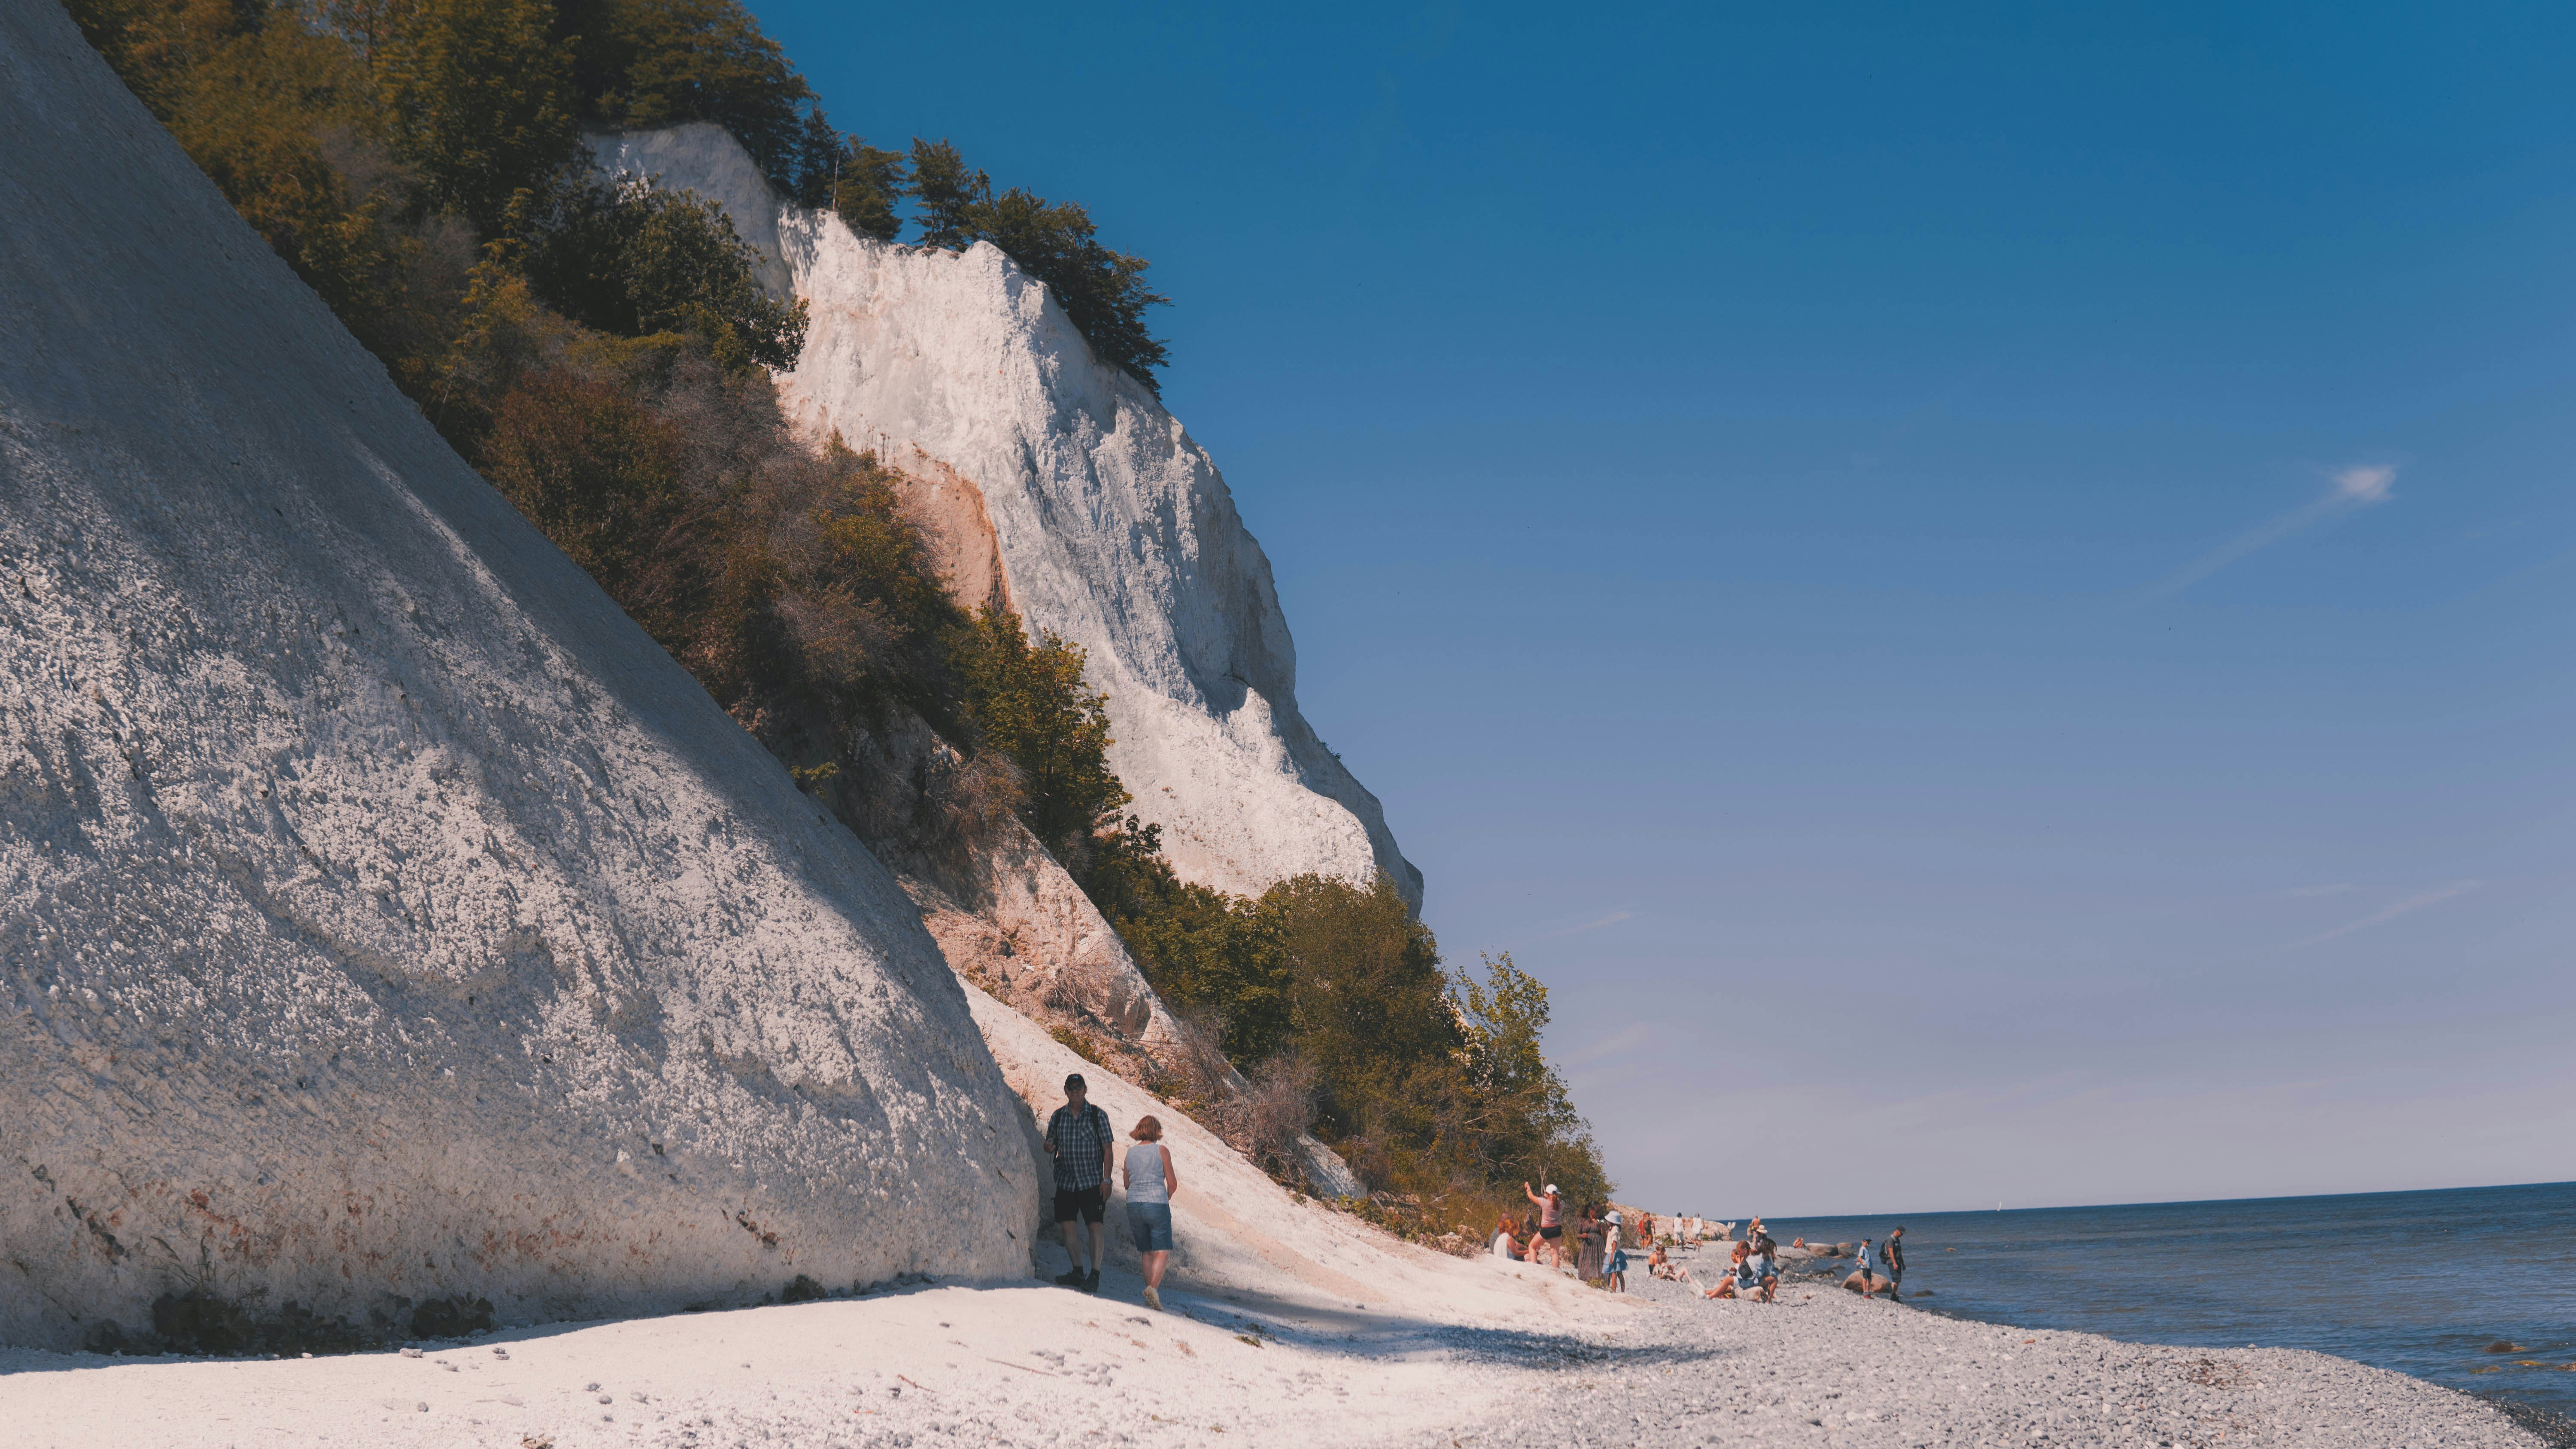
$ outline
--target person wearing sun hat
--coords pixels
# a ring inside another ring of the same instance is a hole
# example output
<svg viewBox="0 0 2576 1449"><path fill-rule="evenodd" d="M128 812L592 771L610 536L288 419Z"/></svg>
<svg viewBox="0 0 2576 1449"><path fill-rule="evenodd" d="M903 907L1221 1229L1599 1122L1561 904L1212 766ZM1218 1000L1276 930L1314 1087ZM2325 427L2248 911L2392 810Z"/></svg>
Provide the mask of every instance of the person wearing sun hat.
<svg viewBox="0 0 2576 1449"><path fill-rule="evenodd" d="M1525 1180L1524 1187L1525 1196L1540 1208L1538 1236L1545 1246L1552 1267L1561 1270L1564 1265L1562 1245L1563 1229L1563 1199L1558 1185L1551 1183L1546 1185L1544 1196L1533 1190ZM1536 1262L1536 1245L1532 1246L1531 1261Z"/></svg>

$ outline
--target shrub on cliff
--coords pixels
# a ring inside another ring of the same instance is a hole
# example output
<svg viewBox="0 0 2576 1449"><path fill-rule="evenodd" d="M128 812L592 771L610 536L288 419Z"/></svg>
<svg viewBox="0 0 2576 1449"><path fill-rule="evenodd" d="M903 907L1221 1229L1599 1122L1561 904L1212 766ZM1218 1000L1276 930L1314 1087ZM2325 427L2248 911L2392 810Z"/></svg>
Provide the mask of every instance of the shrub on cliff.
<svg viewBox="0 0 2576 1449"><path fill-rule="evenodd" d="M1079 859L1100 829L1130 797L1105 762L1110 742L1105 694L1090 689L1084 679L1085 651L1046 630L1031 641L1016 613L988 604L958 637L955 656L962 687L963 716L980 747L999 751L1017 765L1023 784L1022 818L1036 836L1061 858Z"/></svg>
<svg viewBox="0 0 2576 1449"><path fill-rule="evenodd" d="M1111 833L1085 882L1159 994L1223 1041L1227 1056L1249 1075L1306 1082L1314 1130L1346 1155L1372 1185L1474 1205L1488 1223L1497 1192L1525 1180L1555 1180L1577 1197L1606 1196L1610 1188L1589 1132L1540 1046L1548 1014L1546 988L1505 956L1486 959L1482 977L1443 970L1435 940L1383 877L1366 888L1326 876L1298 876L1251 900L1180 881L1160 856L1152 829L1130 817Z"/></svg>
<svg viewBox="0 0 2576 1449"><path fill-rule="evenodd" d="M530 281L549 304L584 326L627 337L674 331L703 337L713 357L730 366L792 367L802 347L807 318L803 300L782 304L765 291L758 278L759 254L739 237L723 208L687 192L669 192L632 179L614 183L588 180L562 187L535 228L525 264Z"/></svg>

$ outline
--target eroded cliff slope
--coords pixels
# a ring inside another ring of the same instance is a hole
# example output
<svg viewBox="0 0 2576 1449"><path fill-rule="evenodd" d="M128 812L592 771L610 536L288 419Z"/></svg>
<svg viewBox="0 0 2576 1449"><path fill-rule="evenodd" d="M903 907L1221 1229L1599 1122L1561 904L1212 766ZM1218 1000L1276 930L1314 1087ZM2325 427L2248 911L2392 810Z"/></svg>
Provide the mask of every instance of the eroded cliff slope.
<svg viewBox="0 0 2576 1449"><path fill-rule="evenodd" d="M924 481L924 497L951 501L925 520L973 594L979 590L987 527L1001 587L1031 627L1050 629L1088 650L1093 684L1107 692L1116 742L1109 758L1184 878L1247 894L1304 871L1364 881L1383 869L1418 906L1421 876L1400 854L1377 801L1322 744L1296 707L1294 650L1264 554L1246 529L1212 460L1143 386L1098 361L1059 307L996 248L981 243L964 253L882 244L855 235L834 216L783 205L736 142L718 127L702 123L596 141L601 167L656 177L724 204L745 238L772 260L769 284L807 299L812 323L798 368L778 380L794 416L817 435L832 431Z"/></svg>
<svg viewBox="0 0 2576 1449"><path fill-rule="evenodd" d="M142 1331L157 1300L201 1289L255 1317L285 1310L405 1332L420 1303L488 1299L505 1321L755 1300L802 1273L837 1289L910 1271L1024 1275L1038 1179L1024 1123L913 903L659 647L452 453L309 291L256 238L50 3L0 10L0 646L0 1341L70 1346L109 1324Z"/></svg>

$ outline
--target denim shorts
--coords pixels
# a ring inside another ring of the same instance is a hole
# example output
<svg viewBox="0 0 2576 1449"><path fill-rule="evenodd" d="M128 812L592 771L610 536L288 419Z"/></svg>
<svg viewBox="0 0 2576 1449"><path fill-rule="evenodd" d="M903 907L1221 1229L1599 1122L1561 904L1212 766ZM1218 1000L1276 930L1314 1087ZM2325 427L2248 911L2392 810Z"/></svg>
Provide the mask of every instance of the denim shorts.
<svg viewBox="0 0 2576 1449"><path fill-rule="evenodd" d="M1172 1250L1174 1246L1171 1209L1168 1203L1130 1203L1127 1209L1134 1246L1139 1253Z"/></svg>

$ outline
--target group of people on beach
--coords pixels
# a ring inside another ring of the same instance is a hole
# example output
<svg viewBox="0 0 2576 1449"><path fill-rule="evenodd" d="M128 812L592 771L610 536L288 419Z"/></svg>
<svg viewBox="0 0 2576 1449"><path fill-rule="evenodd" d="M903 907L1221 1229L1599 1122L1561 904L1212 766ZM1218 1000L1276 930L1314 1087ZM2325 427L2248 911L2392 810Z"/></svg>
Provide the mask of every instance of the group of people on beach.
<svg viewBox="0 0 2576 1449"><path fill-rule="evenodd" d="M1489 1250L1495 1258L1544 1265L1561 1272L1567 1269L1566 1237L1570 1228L1574 1239L1573 1274L1583 1282L1599 1284L1612 1292L1625 1292L1629 1263L1622 1236L1632 1230L1617 1207L1587 1202L1575 1222L1567 1223L1565 1198L1557 1184L1547 1184L1543 1192L1524 1182L1524 1195L1537 1210L1516 1223L1509 1213L1499 1215ZM1652 1239L1648 1222L1633 1224L1634 1232Z"/></svg>
<svg viewBox="0 0 2576 1449"><path fill-rule="evenodd" d="M1086 1079L1077 1072L1065 1080L1066 1103L1050 1116L1045 1133L1045 1147L1054 1162L1054 1209L1071 1269L1054 1280L1059 1285L1097 1293L1105 1260L1108 1183L1114 1164L1127 1199L1128 1229L1144 1270L1144 1303L1160 1312L1159 1288L1173 1247L1171 1195L1180 1182L1158 1118L1146 1114L1129 1132L1131 1143L1122 1162L1116 1162L1116 1130L1104 1110L1088 1101ZM1088 1226L1089 1267L1081 1249L1083 1224Z"/></svg>
<svg viewBox="0 0 2576 1449"><path fill-rule="evenodd" d="M1043 1139L1055 1173L1054 1213L1071 1267L1055 1283L1096 1294L1106 1256L1108 1183L1114 1170L1125 1193L1128 1231L1141 1260L1146 1305L1161 1310L1160 1287L1173 1247L1171 1197L1180 1180L1157 1117L1144 1115L1129 1132L1130 1144L1120 1160L1115 1127L1103 1109L1088 1100L1086 1080L1078 1072L1065 1079L1066 1104L1050 1115ZM1536 1210L1516 1222L1508 1212L1498 1217L1490 1250L1494 1258L1545 1266L1615 1292L1626 1292L1629 1240L1651 1246L1647 1267L1652 1276L1694 1286L1689 1272L1671 1260L1645 1214L1631 1225L1616 1206L1587 1202L1571 1223L1561 1188L1550 1182L1543 1192L1524 1182L1524 1195ZM1743 1238L1733 1243L1726 1272L1715 1285L1701 1290L1703 1298L1774 1302L1780 1274L1778 1246L1756 1214ZM1881 1292L1898 1299L1905 1267L1902 1225L1881 1245L1861 1240L1851 1281L1866 1300ZM1570 1232L1575 1246L1570 1266L1566 1245Z"/></svg>
<svg viewBox="0 0 2576 1449"><path fill-rule="evenodd" d="M1769 1303L1774 1301L1779 1277L1778 1247L1758 1215L1752 1218L1745 1237L1733 1245L1728 1272L1716 1286L1702 1291L1705 1298L1732 1298ZM1884 1291L1892 1301L1901 1298L1901 1281L1906 1267L1902 1242L1905 1230L1901 1224L1892 1230L1883 1246L1864 1238L1857 1244L1855 1271L1845 1283L1869 1300ZM1673 1276L1687 1282L1687 1275L1677 1271ZM1805 1247L1803 1237L1792 1246Z"/></svg>
<svg viewBox="0 0 2576 1449"><path fill-rule="evenodd" d="M1494 1257L1565 1269L1563 1197L1552 1183L1543 1196L1524 1185L1524 1192L1540 1210L1517 1225L1509 1215L1499 1217L1490 1249ZM1732 1243L1726 1270L1714 1285L1699 1289L1703 1298L1774 1302L1781 1273L1779 1247L1756 1214L1743 1238ZM1587 1205L1575 1229L1579 1250L1574 1273L1585 1282L1596 1282L1613 1291L1624 1291L1628 1257L1621 1244L1623 1225L1619 1209ZM1905 1268L1904 1229L1900 1224L1881 1245L1865 1238L1856 1246L1856 1269L1846 1284L1870 1299L1883 1292L1892 1300L1899 1298ZM1651 1277L1701 1287L1652 1235L1649 1218L1635 1225L1651 1251L1646 1265Z"/></svg>
<svg viewBox="0 0 2576 1449"><path fill-rule="evenodd" d="M1774 1301L1779 1276L1777 1246L1757 1216L1751 1220L1746 1237L1733 1245L1728 1272L1715 1286L1702 1290L1703 1298L1734 1298L1768 1303Z"/></svg>

